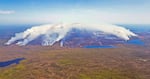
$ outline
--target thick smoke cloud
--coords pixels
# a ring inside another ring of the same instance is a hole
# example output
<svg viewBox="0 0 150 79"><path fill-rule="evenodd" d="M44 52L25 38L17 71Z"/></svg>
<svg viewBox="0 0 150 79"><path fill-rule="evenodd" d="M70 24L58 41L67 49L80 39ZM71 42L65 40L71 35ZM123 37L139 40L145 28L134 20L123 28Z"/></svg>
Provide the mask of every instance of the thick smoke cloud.
<svg viewBox="0 0 150 79"><path fill-rule="evenodd" d="M87 24L89 25L84 24L74 23L71 24L49 24L45 25L35 26L31 28L26 30L26 31L20 33L16 33L14 37L10 37L12 38L6 43L4 44L9 45L13 43L17 43L16 44L21 46L26 45L30 42L41 36L43 36L43 39L41 44L44 46L48 46L48 45L50 46L54 44L54 43L63 39L72 28L82 29L92 31L99 31L103 32L107 34L111 34L116 36L125 40L129 40L131 36L138 36L129 30L119 26L106 24L97 25L91 24L93 25ZM63 46L62 42L60 45Z"/></svg>

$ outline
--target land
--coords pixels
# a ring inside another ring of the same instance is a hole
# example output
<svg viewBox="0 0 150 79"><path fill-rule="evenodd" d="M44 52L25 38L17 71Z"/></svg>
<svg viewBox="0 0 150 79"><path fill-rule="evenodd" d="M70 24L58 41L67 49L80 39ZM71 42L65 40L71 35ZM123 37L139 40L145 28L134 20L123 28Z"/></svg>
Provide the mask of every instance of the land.
<svg viewBox="0 0 150 79"><path fill-rule="evenodd" d="M63 47L59 47L58 43L53 46L45 46L35 45L19 46L13 45L9 46L5 46L3 45L8 39L9 38L0 39L0 62L2 62L12 60L18 58L25 58L25 60L23 60L18 64L13 64L6 67L0 67L0 79L149 79L150 77L150 39L150 33L141 33L139 38L146 44L143 46L139 45L125 44L117 44L115 45L117 48L91 49L74 47L76 48Z"/></svg>
<svg viewBox="0 0 150 79"><path fill-rule="evenodd" d="M0 79L149 79L150 77L150 51L149 47L145 47L132 45L118 45L119 48L101 49L95 49L75 48L63 48L59 47L56 45L52 47L32 46L27 46L21 47L13 45L11 46L1 46L0 49L0 61L4 61L13 59L18 58L25 58L25 60L21 61L20 64L14 64L7 67L0 68Z"/></svg>

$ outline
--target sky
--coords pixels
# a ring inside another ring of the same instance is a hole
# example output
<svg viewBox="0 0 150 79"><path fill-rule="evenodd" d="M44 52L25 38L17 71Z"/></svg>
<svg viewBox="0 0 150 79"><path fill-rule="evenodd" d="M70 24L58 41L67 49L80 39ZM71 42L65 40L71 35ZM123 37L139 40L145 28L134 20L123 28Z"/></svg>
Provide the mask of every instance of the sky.
<svg viewBox="0 0 150 79"><path fill-rule="evenodd" d="M39 24L50 23L57 22L55 23L62 22L70 23L74 22L83 23L81 22L88 23L103 23L122 24L150 24L150 0L0 0L0 24Z"/></svg>

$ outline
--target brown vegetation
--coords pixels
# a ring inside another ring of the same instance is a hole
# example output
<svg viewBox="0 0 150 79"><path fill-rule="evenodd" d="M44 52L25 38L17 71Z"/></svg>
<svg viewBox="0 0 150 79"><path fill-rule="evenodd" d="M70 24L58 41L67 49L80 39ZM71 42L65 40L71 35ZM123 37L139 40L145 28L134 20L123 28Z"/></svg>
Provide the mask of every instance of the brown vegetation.
<svg viewBox="0 0 150 79"><path fill-rule="evenodd" d="M1 46L0 49L0 61L4 61L16 58L25 57L23 58L27 58L20 63L20 64L8 66L9 67L0 68L0 79L149 79L150 77L150 50L149 48L145 48L141 46L123 45L118 45L119 48L101 49L92 49L72 48L67 48L51 47L31 46L20 47L16 46Z"/></svg>

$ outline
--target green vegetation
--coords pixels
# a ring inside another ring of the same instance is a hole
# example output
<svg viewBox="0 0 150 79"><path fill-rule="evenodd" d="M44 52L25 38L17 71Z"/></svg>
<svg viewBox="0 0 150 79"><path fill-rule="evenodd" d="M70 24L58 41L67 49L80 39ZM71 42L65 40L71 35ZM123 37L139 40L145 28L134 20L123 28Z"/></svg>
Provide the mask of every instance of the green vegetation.
<svg viewBox="0 0 150 79"><path fill-rule="evenodd" d="M13 79L11 78L16 79L22 78L24 74L23 73L23 72L26 68L24 64L23 63L27 61L25 60L24 60L19 64L17 65L4 70L0 72L0 79Z"/></svg>
<svg viewBox="0 0 150 79"><path fill-rule="evenodd" d="M58 59L58 64L66 66L67 65L71 65L75 62L73 60L69 59L60 59L59 61Z"/></svg>
<svg viewBox="0 0 150 79"><path fill-rule="evenodd" d="M79 77L79 79L91 79L91 77L85 74L80 74Z"/></svg>
<svg viewBox="0 0 150 79"><path fill-rule="evenodd" d="M106 70L101 70L103 71L95 72L91 71L91 72L87 74L85 73L79 74L79 79L143 79L141 78L137 75L133 75L132 73L132 77L127 76L131 74L126 75L123 73L118 71Z"/></svg>

